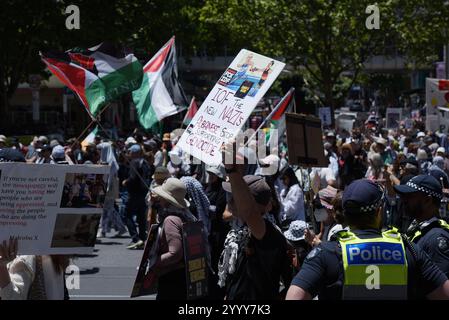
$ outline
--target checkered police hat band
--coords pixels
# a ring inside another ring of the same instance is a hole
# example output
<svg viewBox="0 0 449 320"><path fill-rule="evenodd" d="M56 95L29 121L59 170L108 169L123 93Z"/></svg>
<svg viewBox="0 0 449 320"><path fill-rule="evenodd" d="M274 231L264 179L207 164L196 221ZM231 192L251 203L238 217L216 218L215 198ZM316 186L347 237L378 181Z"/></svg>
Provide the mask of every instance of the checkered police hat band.
<svg viewBox="0 0 449 320"><path fill-rule="evenodd" d="M374 203L370 205L360 207L360 211L363 212L371 212L377 209L382 203L384 199L383 195L379 200Z"/></svg>
<svg viewBox="0 0 449 320"><path fill-rule="evenodd" d="M382 192L382 194L379 199L375 202L369 205L361 206L358 210L359 212L366 213L370 213L377 209L383 204L385 197L385 190L382 185L381 185L377 183L376 184L380 192Z"/></svg>
<svg viewBox="0 0 449 320"><path fill-rule="evenodd" d="M435 197L441 199L444 197L440 194L427 188L420 186L411 181L409 181L405 184L408 186L418 191L424 192L425 193L433 197Z"/></svg>

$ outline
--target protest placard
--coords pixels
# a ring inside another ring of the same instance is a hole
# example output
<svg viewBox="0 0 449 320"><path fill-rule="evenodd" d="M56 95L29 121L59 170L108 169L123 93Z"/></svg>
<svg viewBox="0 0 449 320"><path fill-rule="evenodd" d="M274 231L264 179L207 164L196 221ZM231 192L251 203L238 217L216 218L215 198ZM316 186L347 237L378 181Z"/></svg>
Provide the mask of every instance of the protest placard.
<svg viewBox="0 0 449 320"><path fill-rule="evenodd" d="M154 270L154 267L157 261L158 257L159 242L162 231L158 224L153 224L150 229L144 249L143 253L136 278L132 289L131 298L153 294L157 293L158 277Z"/></svg>
<svg viewBox="0 0 449 320"><path fill-rule="evenodd" d="M436 131L440 129L440 124L442 116L438 111L438 107L449 107L449 80L442 79L426 78L426 130Z"/></svg>
<svg viewBox="0 0 449 320"><path fill-rule="evenodd" d="M327 167L329 163L327 158L324 155L324 150L322 136L321 121L316 117L300 115L291 113L286 113L287 136L288 154L288 162L292 165L302 165L308 167Z"/></svg>
<svg viewBox="0 0 449 320"><path fill-rule="evenodd" d="M390 129L394 129L399 128L400 123L402 116L402 109L400 108L387 108L386 113L386 128Z"/></svg>
<svg viewBox="0 0 449 320"><path fill-rule="evenodd" d="M187 296L189 300L203 297L208 295L208 267L206 261L207 260L206 247L207 240L203 231L203 223L200 221L196 221L183 224L183 240L184 256L186 268Z"/></svg>
<svg viewBox="0 0 449 320"><path fill-rule="evenodd" d="M222 162L222 156L220 150L223 144L236 136L253 110L285 66L283 63L250 51L242 49L215 85L186 129L177 145L184 151L207 164L216 165Z"/></svg>
<svg viewBox="0 0 449 320"><path fill-rule="evenodd" d="M7 163L0 163L0 241L12 239L18 239L18 253L38 255L51 254L89 254L93 252L96 236L106 192L108 175L110 171L110 166L84 165L66 165Z"/></svg>

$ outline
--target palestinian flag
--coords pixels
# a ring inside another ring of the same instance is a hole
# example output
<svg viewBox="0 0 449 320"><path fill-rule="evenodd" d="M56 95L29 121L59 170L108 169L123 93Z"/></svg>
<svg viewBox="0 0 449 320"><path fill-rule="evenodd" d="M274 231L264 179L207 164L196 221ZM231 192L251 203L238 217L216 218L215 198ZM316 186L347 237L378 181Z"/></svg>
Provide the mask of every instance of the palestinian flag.
<svg viewBox="0 0 449 320"><path fill-rule="evenodd" d="M184 118L183 123L184 125L188 126L198 110L199 110L199 108L196 102L195 97L192 97L192 99L187 112Z"/></svg>
<svg viewBox="0 0 449 320"><path fill-rule="evenodd" d="M270 126L266 138L267 143L269 146L272 142L271 137L272 130L277 129L278 131L278 139L281 139L286 129L285 118L284 114L289 111L290 111L295 102L294 95L295 89L292 87L276 106L267 118L269 122Z"/></svg>
<svg viewBox="0 0 449 320"><path fill-rule="evenodd" d="M125 55L123 49L117 47L108 42L104 42L99 45L86 50L77 48L64 52L55 52L41 53L41 58L51 72L77 95L91 116L96 116L106 103L119 97L123 94L138 89L141 83L143 74L142 67L140 63L133 54L129 54Z"/></svg>
<svg viewBox="0 0 449 320"><path fill-rule="evenodd" d="M95 137L99 131L98 127L97 125L81 143L82 150L84 150L85 151L87 147L90 143L94 143Z"/></svg>
<svg viewBox="0 0 449 320"><path fill-rule="evenodd" d="M175 45L175 37L172 37L151 59L144 67L144 73L141 85L139 89L133 92L133 98L136 108L140 124L146 129L148 129L165 118L173 115L185 110L188 105L188 101L178 80Z"/></svg>

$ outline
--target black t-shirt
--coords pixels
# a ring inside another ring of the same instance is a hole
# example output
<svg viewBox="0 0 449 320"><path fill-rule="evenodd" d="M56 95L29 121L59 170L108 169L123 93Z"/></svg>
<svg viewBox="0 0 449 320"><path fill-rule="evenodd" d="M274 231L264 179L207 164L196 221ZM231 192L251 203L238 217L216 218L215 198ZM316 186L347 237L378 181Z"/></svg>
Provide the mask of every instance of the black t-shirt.
<svg viewBox="0 0 449 320"><path fill-rule="evenodd" d="M342 292L344 281L344 271L342 258L341 247L338 241L322 242L320 245L312 250L306 258L301 269L292 281L292 285L296 285L309 293L313 296L319 295L319 300L338 300L342 299ZM412 243L418 258L416 262L410 250L406 247L406 255L408 266L408 299L422 299L445 282L447 278L429 258L422 249ZM381 233L375 230L355 230L354 232L360 239L366 239L380 237Z"/></svg>
<svg viewBox="0 0 449 320"><path fill-rule="evenodd" d="M426 232L422 237L418 238L416 243L421 249L427 253L432 261L449 277L449 231L440 227L434 227Z"/></svg>
<svg viewBox="0 0 449 320"><path fill-rule="evenodd" d="M145 197L148 191L148 186L150 185L151 169L149 165L146 160L141 158L139 159L135 159L131 160L130 165L128 181L127 186L130 197L143 198Z"/></svg>
<svg viewBox="0 0 449 320"><path fill-rule="evenodd" d="M263 238L259 240L251 236L247 249L241 250L236 266L236 270L234 274L229 276L226 291L227 300L256 300L260 299L275 300L279 300L280 279L283 279L287 288L291 279L287 279L290 272L289 267L289 262L287 254L287 243L285 238L282 233L275 228L270 222L265 221L266 227L266 232Z"/></svg>

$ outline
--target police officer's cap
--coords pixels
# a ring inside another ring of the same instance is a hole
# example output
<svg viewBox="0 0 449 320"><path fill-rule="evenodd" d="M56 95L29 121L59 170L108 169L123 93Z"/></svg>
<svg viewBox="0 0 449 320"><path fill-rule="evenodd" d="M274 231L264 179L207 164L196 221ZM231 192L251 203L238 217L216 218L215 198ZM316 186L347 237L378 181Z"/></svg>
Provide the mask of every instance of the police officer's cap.
<svg viewBox="0 0 449 320"><path fill-rule="evenodd" d="M382 187L378 184L370 180L366 179L360 179L354 181L344 190L342 200L343 208L346 213L354 214L355 213L372 213L382 204L384 197L384 191Z"/></svg>
<svg viewBox="0 0 449 320"><path fill-rule="evenodd" d="M399 194L408 194L420 192L424 193L434 198L438 199L442 199L443 195L441 183L434 177L430 175L419 175L412 178L404 185L400 185L394 186L395 191Z"/></svg>

